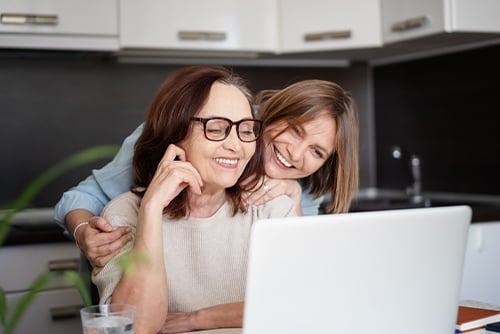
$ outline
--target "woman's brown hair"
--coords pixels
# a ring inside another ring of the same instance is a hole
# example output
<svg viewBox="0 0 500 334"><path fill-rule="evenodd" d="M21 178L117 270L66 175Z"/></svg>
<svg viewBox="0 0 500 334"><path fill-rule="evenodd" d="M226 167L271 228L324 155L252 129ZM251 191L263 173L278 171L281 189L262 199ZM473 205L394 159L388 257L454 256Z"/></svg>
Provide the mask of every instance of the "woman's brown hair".
<svg viewBox="0 0 500 334"><path fill-rule="evenodd" d="M191 120L202 108L207 101L212 85L216 82L236 87L245 95L250 105L252 104L252 96L243 79L225 68L214 66L193 66L178 69L164 81L152 102L146 115L143 131L135 146L133 161L135 176L132 192L142 197L151 181L168 145L178 143L185 139L192 129ZM233 215L239 212L246 212L246 207L242 198L242 193L255 187L258 181L264 175L263 158L263 145L261 137L256 141L256 151L236 184L225 190L233 210ZM185 188L163 211L173 219L178 219L188 216L190 211L187 191Z"/></svg>
<svg viewBox="0 0 500 334"><path fill-rule="evenodd" d="M351 94L335 83L322 80L304 80L291 85L281 90L269 90L260 92L255 99L258 106L258 116L263 122L264 128L282 121L286 123L288 129L311 120L325 112L336 120L337 129L334 152L315 173L302 179L301 182L304 188L309 190L310 195L314 198L324 195L331 195L325 207L327 213L339 213L348 212L352 198L358 187L359 171L359 128L357 107Z"/></svg>

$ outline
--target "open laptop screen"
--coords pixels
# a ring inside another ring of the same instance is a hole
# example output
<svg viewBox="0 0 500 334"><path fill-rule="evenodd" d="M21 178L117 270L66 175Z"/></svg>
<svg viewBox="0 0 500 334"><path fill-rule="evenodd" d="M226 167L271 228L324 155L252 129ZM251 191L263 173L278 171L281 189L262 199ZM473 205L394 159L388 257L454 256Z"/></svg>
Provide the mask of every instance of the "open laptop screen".
<svg viewBox="0 0 500 334"><path fill-rule="evenodd" d="M454 332L464 256L471 211L467 206L445 207L354 213L262 220L254 224L251 238L243 333L248 334L273 333L299 334L309 333L392 334L411 333L442 334Z"/></svg>

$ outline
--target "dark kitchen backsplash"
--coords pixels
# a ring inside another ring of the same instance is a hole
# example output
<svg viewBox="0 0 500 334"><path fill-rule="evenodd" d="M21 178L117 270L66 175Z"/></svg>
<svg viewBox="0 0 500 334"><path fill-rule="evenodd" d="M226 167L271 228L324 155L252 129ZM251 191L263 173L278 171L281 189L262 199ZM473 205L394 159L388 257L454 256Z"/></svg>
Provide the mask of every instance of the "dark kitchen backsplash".
<svg viewBox="0 0 500 334"><path fill-rule="evenodd" d="M402 189L408 182L407 166L391 157L391 147L396 144L408 152L421 156L422 169L423 191L430 191L500 195L500 45L470 51L378 67L373 70L374 77L376 138L377 184L380 188Z"/></svg>
<svg viewBox="0 0 500 334"><path fill-rule="evenodd" d="M0 208L9 206L8 202L13 200L32 179L56 162L77 151L97 144L118 144L142 122L143 116L152 98L162 81L176 66L140 64L124 64L94 55L76 53L11 51L0 51L0 174ZM280 88L298 80L315 78L335 81L352 91L360 107L363 143L369 143L369 113L373 107L368 103L371 92L368 85L369 68L362 64L344 68L308 68L234 67L235 71L248 80L251 89L255 92L261 89ZM99 168L105 161L71 170L48 185L31 205L35 207L49 207L55 204L64 190L74 185L88 175L92 168ZM368 150L368 145L362 145L362 184L369 185L372 178Z"/></svg>

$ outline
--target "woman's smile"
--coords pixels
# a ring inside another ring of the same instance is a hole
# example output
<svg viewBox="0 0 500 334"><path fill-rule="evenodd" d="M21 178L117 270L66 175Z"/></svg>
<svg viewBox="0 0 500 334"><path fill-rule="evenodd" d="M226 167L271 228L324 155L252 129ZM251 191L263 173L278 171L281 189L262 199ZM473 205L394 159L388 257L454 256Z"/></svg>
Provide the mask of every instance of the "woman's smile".
<svg viewBox="0 0 500 334"><path fill-rule="evenodd" d="M215 161L220 165L227 168L236 168L239 161L239 159L235 158L214 158Z"/></svg>
<svg viewBox="0 0 500 334"><path fill-rule="evenodd" d="M279 151L274 145L273 147L275 155L276 158L281 165L286 168L290 168L294 167L291 163L286 160L286 159Z"/></svg>

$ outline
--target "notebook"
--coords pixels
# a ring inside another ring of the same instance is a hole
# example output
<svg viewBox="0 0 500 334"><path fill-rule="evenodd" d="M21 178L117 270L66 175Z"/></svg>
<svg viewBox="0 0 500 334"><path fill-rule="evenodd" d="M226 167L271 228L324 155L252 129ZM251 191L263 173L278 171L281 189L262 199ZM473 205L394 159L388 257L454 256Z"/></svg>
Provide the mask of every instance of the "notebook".
<svg viewBox="0 0 500 334"><path fill-rule="evenodd" d="M467 206L394 210L260 220L252 228L243 327L243 334L316 334L320 333L359 334L439 334L454 333L458 302L468 229L471 219L471 209Z"/></svg>

